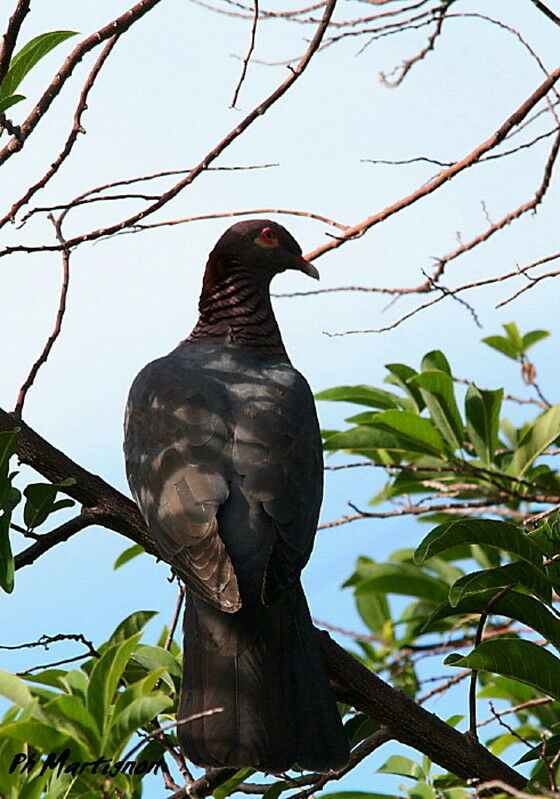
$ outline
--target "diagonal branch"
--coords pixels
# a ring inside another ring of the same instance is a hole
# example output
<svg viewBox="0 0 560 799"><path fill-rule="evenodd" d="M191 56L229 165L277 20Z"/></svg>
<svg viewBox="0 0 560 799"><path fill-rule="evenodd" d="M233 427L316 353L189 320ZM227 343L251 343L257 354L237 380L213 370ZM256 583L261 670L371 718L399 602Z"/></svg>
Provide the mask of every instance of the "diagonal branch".
<svg viewBox="0 0 560 799"><path fill-rule="evenodd" d="M337 248L354 238L362 236L372 227L433 192L461 172L474 164L486 153L498 145L516 125L524 119L531 110L550 90L560 78L560 66L549 75L549 76L502 124L490 137L462 159L448 168L442 169L440 173L427 183L423 185L410 194L375 214L348 228L342 235L327 242L306 255L306 260L313 260L329 251Z"/></svg>
<svg viewBox="0 0 560 799"><path fill-rule="evenodd" d="M2 42L0 45L0 84L8 71L10 63L17 40L20 29L25 17L30 9L30 0L18 0L15 10L9 20L7 29L2 38Z"/></svg>
<svg viewBox="0 0 560 799"><path fill-rule="evenodd" d="M37 559L55 546L66 541L72 536L89 526L96 524L103 525L105 517L103 513L91 508L84 508L81 514L60 525L60 526L53 530L40 536L37 541L26 549L15 556L15 570L33 564Z"/></svg>
<svg viewBox="0 0 560 799"><path fill-rule="evenodd" d="M230 108L235 108L239 93L246 76L248 65L255 47L256 33L259 16L259 4L258 0L253 0L254 4L254 10L252 22L249 47L243 61L240 77L234 91L233 97Z"/></svg>
<svg viewBox="0 0 560 799"><path fill-rule="evenodd" d="M47 360L54 344L60 333L65 312L70 273L70 251L67 247L63 250L62 261L63 273L58 307L53 331L48 338L41 353L38 358L32 366L30 371L19 391L14 411L14 415L17 419L21 418L23 407L27 393L33 384L36 376L40 368ZM64 246L65 242L61 231L60 220L55 220L51 214L50 218L55 228L56 236L59 242Z"/></svg>

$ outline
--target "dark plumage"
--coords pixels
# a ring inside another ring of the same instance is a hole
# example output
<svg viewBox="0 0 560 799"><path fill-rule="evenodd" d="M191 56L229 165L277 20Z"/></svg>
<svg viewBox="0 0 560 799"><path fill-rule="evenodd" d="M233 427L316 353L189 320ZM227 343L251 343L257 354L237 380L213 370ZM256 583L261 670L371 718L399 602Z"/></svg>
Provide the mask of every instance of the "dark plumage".
<svg viewBox="0 0 560 799"><path fill-rule="evenodd" d="M269 285L273 276L291 267L318 278L316 269L302 258L300 246L283 227L266 219L236 223L219 239L207 262L199 305L200 317L191 335L170 354L147 365L136 378L130 392L125 423L125 455L129 483L161 555L171 564L189 589L185 614L184 671L179 718L219 706L224 711L178 727L179 742L190 760L203 766L251 766L271 773L285 770L295 764L318 771L342 766L348 758L348 745L322 664L299 575L311 553L322 496L322 453L318 423L310 387L287 357L270 302Z"/></svg>

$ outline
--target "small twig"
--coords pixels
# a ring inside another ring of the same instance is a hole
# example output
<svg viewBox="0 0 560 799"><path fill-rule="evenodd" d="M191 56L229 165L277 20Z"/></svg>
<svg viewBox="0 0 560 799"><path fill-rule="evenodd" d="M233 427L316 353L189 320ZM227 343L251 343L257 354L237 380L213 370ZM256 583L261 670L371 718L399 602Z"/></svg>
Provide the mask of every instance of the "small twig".
<svg viewBox="0 0 560 799"><path fill-rule="evenodd" d="M489 724L496 720L496 717L500 717L509 714L514 713L520 710L530 709L532 707L540 706L549 704L556 700L548 697L538 697L519 704L514 706L509 707L499 711L493 711L493 715L482 721L478 722L477 726L480 728Z"/></svg>
<svg viewBox="0 0 560 799"><path fill-rule="evenodd" d="M176 604L172 618L170 623L167 637L163 649L169 650L171 646L178 621L181 609L185 596L185 586L181 584L178 592Z"/></svg>
<svg viewBox="0 0 560 799"><path fill-rule="evenodd" d="M41 367L47 360L54 344L60 333L63 320L66 308L66 301L69 283L70 273L70 250L65 247L62 252L62 266L63 270L59 301L54 328L51 334L48 338L40 355L33 365L26 379L20 389L14 410L14 415L16 419L21 419L23 407L27 393L33 384L38 372ZM53 216L49 216L54 226L57 239L62 246L66 245L61 231L60 220L55 220Z"/></svg>
<svg viewBox="0 0 560 799"><path fill-rule="evenodd" d="M476 691L478 675L478 669L472 669L469 690L469 729L468 734L474 740L478 740L477 725ZM515 582L499 590L489 601L484 610L481 614L477 628L474 644L475 648L479 646L483 638L485 624L492 609L498 601L506 595L514 587Z"/></svg>
<svg viewBox="0 0 560 799"><path fill-rule="evenodd" d="M67 240L64 246L60 244L28 248L25 244L6 248L0 252L0 257L21 251L56 251L99 239L119 233L124 229L133 227L172 200L201 174L249 127L285 94L304 72L319 48L334 10L337 0L327 0L322 18L304 54L285 80L220 140L185 177L161 195L157 201L131 216L105 228L100 228ZM92 37L88 37L73 53L69 60L68 70L61 70L56 76L59 83L67 78L73 69L76 53L81 57L87 50L94 46L90 41ZM128 21L126 27L122 16L111 24L112 34L126 30L136 18L130 9L125 16ZM39 117L27 120L21 128L30 133L50 104L50 98L48 102L41 100L38 105ZM145 13L160 0L143 0L134 7L135 14ZM15 150L13 144L9 152L5 148L0 154L0 164ZM106 27L95 34L97 44ZM56 92L51 90L54 97L59 92L60 86Z"/></svg>
<svg viewBox="0 0 560 799"><path fill-rule="evenodd" d="M42 555L55 546L66 541L72 536L84 529L95 524L103 524L106 519L106 511L91 508L84 508L80 515L62 524L55 529L38 537L35 543L15 556L15 570L31 565Z"/></svg>
<svg viewBox="0 0 560 799"><path fill-rule="evenodd" d="M259 0L253 0L254 7L249 47L243 61L241 73L237 84L235 88L230 108L235 108L240 90L247 73L248 65L255 47L256 33L259 16Z"/></svg>
<svg viewBox="0 0 560 799"><path fill-rule="evenodd" d="M73 640L84 644L87 648L89 654L93 657L100 657L99 653L95 649L92 642L87 639L81 634L58 634L51 636L44 634L37 641L16 645L0 645L0 649L7 650L19 650L27 648L43 647L47 651L50 645L64 640Z"/></svg>
<svg viewBox="0 0 560 799"><path fill-rule="evenodd" d="M2 82L8 71L17 40L18 35L25 17L28 13L30 9L30 0L18 0L16 7L8 22L7 29L1 38L0 47L0 83Z"/></svg>
<svg viewBox="0 0 560 799"><path fill-rule="evenodd" d="M196 713L182 719L161 726L149 732L143 734L143 739L130 750L122 759L125 760L130 760L135 753L142 747L147 739L156 738L167 730L176 728L177 727L201 718L223 712L223 707L211 709Z"/></svg>

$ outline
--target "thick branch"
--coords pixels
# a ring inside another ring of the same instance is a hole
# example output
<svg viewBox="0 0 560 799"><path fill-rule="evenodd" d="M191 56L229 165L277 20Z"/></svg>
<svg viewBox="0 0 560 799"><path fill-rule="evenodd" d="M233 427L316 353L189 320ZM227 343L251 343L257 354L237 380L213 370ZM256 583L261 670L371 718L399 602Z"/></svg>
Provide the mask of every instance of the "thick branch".
<svg viewBox="0 0 560 799"><path fill-rule="evenodd" d="M516 788L523 789L526 779L488 752L482 745L470 739L418 705L405 694L396 690L372 673L335 642L324 631L317 634L330 677L343 688L343 700L368 714L388 728L388 733L391 737L424 753L439 765L465 780L483 780L499 779Z"/></svg>
<svg viewBox="0 0 560 799"><path fill-rule="evenodd" d="M69 477L76 481L74 485L64 486L64 492L87 508L95 508L98 516L103 516L103 524L108 528L120 533L136 543L140 544L150 553L159 556L147 532L143 518L134 503L99 477L84 469L59 450L54 447L23 422L16 420L12 414L0 409L0 431L10 431L17 427L21 430L18 441L18 456L20 461L29 465L40 474L53 483L57 483Z"/></svg>

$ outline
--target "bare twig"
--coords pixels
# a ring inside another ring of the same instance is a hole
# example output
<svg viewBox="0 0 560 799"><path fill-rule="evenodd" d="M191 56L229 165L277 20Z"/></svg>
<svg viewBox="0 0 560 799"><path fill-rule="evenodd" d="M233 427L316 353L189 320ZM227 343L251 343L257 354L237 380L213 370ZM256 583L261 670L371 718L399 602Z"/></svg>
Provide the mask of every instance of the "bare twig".
<svg viewBox="0 0 560 799"><path fill-rule="evenodd" d="M70 251L65 245L65 241L61 231L60 220L56 220L51 216L50 218L55 228L56 236L60 244L64 247L62 255L62 266L63 270L59 301L54 328L47 340L41 353L33 365L27 377L19 391L14 411L14 415L17 419L21 418L23 407L27 393L33 384L38 372L41 367L47 360L54 344L60 333L65 312L70 273Z"/></svg>
<svg viewBox="0 0 560 799"><path fill-rule="evenodd" d="M170 622L168 634L163 649L169 650L171 646L176 628L177 626L181 608L185 597L185 586L181 585L178 592L176 604L171 622Z"/></svg>
<svg viewBox="0 0 560 799"><path fill-rule="evenodd" d="M366 232L372 227L388 218L402 209L411 205L431 193L479 160L485 154L498 145L514 127L520 123L534 107L550 90L560 78L560 66L550 74L550 75L500 126L489 138L452 166L444 169L430 181L398 201L347 229L341 236L324 244L307 254L306 259L312 260L328 252L341 246L349 240Z"/></svg>
<svg viewBox="0 0 560 799"><path fill-rule="evenodd" d="M29 11L30 7L30 0L18 0L15 10L9 20L7 28L3 35L0 45L0 83L2 82L9 68L10 63L15 47L20 29L25 17Z"/></svg>
<svg viewBox="0 0 560 799"><path fill-rule="evenodd" d="M105 520L105 516L104 512L96 512L96 509L90 508L84 508L80 515L62 524L55 529L38 537L35 543L15 556L15 570L33 564L37 559L55 546L66 541L72 536L89 526L96 524L103 524Z"/></svg>
<svg viewBox="0 0 560 799"><path fill-rule="evenodd" d="M259 0L253 0L254 6L249 47L243 61L241 73L234 91L232 101L230 107L235 108L240 90L246 75L249 62L253 53L255 47L256 33L259 16Z"/></svg>

